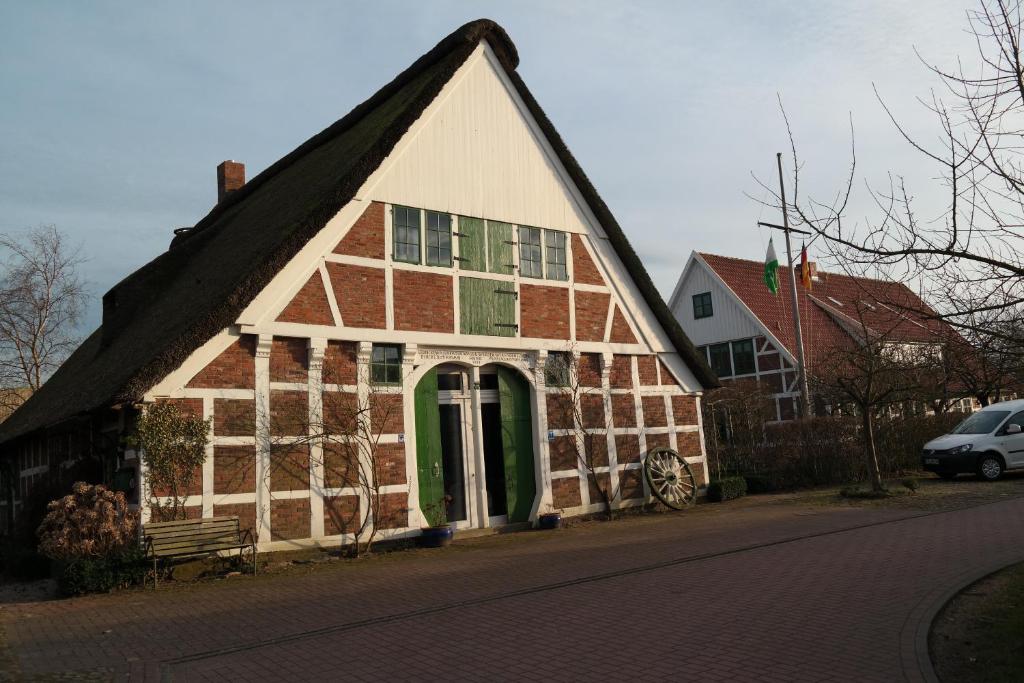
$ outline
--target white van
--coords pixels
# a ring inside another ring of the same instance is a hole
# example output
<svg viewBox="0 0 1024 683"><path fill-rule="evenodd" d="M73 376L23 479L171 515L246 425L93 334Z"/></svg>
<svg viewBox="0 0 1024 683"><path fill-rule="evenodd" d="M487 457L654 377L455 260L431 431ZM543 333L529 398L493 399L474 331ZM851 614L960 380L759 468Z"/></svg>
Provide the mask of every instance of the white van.
<svg viewBox="0 0 1024 683"><path fill-rule="evenodd" d="M947 434L925 443L922 458L923 470L934 472L944 479L952 479L961 473L974 473L984 480L993 481L999 479L1006 470L1024 468L1024 399L997 403L986 407L970 415Z"/></svg>

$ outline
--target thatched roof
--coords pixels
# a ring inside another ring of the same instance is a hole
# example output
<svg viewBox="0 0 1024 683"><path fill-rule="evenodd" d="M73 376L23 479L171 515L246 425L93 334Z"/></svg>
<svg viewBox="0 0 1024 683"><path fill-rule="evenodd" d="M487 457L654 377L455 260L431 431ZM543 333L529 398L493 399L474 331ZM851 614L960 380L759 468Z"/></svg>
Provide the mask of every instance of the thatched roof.
<svg viewBox="0 0 1024 683"><path fill-rule="evenodd" d="M346 205L482 40L487 40L605 230L609 239L686 363L705 387L718 383L677 324L619 226L515 70L518 64L517 50L501 26L489 20L477 20L459 28L362 104L226 197L190 231L177 238L170 249L120 282L105 295L103 322L42 388L0 427L0 443L26 433L108 405L136 401L205 342L230 325L285 264Z"/></svg>

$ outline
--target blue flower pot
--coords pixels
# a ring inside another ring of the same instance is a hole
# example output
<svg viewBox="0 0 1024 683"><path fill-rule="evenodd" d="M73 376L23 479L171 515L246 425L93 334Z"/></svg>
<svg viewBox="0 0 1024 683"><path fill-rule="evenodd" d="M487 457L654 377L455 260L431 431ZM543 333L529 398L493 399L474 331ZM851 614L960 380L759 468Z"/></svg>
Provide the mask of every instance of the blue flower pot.
<svg viewBox="0 0 1024 683"><path fill-rule="evenodd" d="M438 527L431 527L423 528L420 539L420 544L424 547L442 547L450 545L454 536L454 529L449 526L440 526Z"/></svg>
<svg viewBox="0 0 1024 683"><path fill-rule="evenodd" d="M559 529L562 525L562 518L560 513L546 513L548 514L543 514L538 517L538 528L544 530Z"/></svg>

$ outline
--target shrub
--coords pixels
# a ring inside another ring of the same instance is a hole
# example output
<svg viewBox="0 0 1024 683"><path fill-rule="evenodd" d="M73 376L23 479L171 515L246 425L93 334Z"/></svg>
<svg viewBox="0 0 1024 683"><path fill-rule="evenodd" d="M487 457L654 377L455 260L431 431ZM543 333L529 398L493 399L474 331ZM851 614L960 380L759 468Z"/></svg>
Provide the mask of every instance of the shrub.
<svg viewBox="0 0 1024 683"><path fill-rule="evenodd" d="M720 502L741 497L747 493L747 485L746 480L742 477L727 477L713 481L708 485L707 492L708 500L712 502Z"/></svg>
<svg viewBox="0 0 1024 683"><path fill-rule="evenodd" d="M121 588L142 583L145 577L147 567L144 551L137 546L132 546L112 554L100 557L82 557L71 560L65 564L58 578L58 587L63 595L72 596L100 592L109 592L117 588Z"/></svg>
<svg viewBox="0 0 1024 683"><path fill-rule="evenodd" d="M39 552L52 559L67 560L94 557L105 557L119 553L127 547L137 543L138 519L137 513L129 510L123 492L112 492L102 485L90 485L83 482L78 482L73 485L71 494L49 504L47 514L37 532L39 539Z"/></svg>
<svg viewBox="0 0 1024 683"><path fill-rule="evenodd" d="M901 481L903 486L911 492L916 492L919 487L919 481L914 478L906 478Z"/></svg>

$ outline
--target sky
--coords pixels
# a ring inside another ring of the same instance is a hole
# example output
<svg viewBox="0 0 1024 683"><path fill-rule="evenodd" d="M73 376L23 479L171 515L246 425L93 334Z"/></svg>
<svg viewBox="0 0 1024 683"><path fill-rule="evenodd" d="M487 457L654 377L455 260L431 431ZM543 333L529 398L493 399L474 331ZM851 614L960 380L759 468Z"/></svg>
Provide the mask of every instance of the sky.
<svg viewBox="0 0 1024 683"><path fill-rule="evenodd" d="M776 98L782 97L804 163L801 183L822 198L840 188L850 162L850 119L856 132L857 180L848 220L869 221L874 212L864 184L883 185L891 171L906 177L922 215L940 215L947 201L935 181L937 169L904 145L873 93L876 87L898 118L927 141L938 139L933 120L918 102L939 85L915 54L944 67L975 57L964 14L973 4L955 1L841 0L700 2L383 0L372 2L39 2L0 2L0 233L53 224L80 246L91 297L84 328L100 324L100 297L116 282L166 249L175 227L194 225L216 201L215 167L224 158L243 161L250 178L365 99L458 26L474 18L489 17L504 26L521 54L519 72L611 209L667 299L692 250L761 260L769 237L756 223L781 219L756 201L765 195L752 176L777 184L775 153L790 147Z"/></svg>

